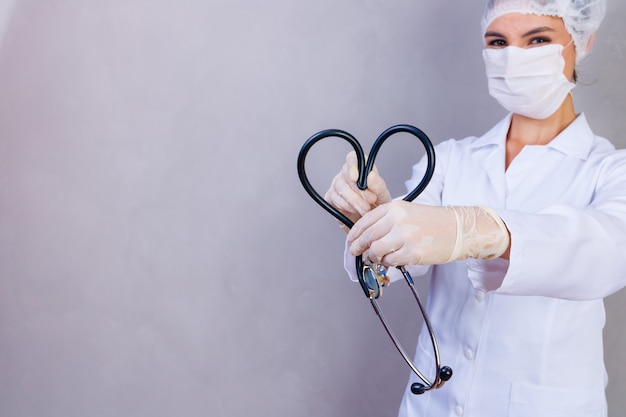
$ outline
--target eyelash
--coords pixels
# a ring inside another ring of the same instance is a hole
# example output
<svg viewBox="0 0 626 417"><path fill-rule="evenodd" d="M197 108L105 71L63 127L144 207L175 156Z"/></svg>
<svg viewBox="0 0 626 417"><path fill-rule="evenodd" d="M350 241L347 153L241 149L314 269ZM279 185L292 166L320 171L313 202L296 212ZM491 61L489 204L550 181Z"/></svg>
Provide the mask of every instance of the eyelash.
<svg viewBox="0 0 626 417"><path fill-rule="evenodd" d="M496 39L488 42L488 46L503 47L507 46L506 45L506 42L502 39Z"/></svg>
<svg viewBox="0 0 626 417"><path fill-rule="evenodd" d="M548 38L544 37L539 37L531 39L531 44L544 43L549 43L552 41Z"/></svg>
<svg viewBox="0 0 626 417"><path fill-rule="evenodd" d="M552 40L546 37L540 36L538 37L533 38L529 41L529 45L534 45L539 44L550 43L551 41ZM499 47L506 47L507 45L506 41L503 39L495 39L488 42L488 46Z"/></svg>

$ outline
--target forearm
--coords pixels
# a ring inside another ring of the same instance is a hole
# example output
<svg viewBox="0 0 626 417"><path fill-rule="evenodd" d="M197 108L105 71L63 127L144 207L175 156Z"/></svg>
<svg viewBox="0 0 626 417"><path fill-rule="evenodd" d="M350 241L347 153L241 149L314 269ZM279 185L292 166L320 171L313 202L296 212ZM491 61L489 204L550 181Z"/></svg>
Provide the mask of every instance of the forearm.
<svg viewBox="0 0 626 417"><path fill-rule="evenodd" d="M626 219L624 214L610 213L592 208L580 209L564 206L554 206L539 213L533 214L504 210L499 211L511 234L510 261L508 269L501 286L495 291L502 293L521 295L536 295L569 299L595 299L607 296L626 286Z"/></svg>

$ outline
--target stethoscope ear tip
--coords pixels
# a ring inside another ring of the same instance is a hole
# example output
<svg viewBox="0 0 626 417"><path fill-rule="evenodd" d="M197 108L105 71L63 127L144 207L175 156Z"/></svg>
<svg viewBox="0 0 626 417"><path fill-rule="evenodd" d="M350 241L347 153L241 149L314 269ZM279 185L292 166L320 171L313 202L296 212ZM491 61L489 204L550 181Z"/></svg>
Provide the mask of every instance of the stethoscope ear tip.
<svg viewBox="0 0 626 417"><path fill-rule="evenodd" d="M425 392L425 388L424 384L418 383L416 382L411 385L411 392L415 395L420 395L424 393Z"/></svg>
<svg viewBox="0 0 626 417"><path fill-rule="evenodd" d="M442 366L439 372L439 379L441 380L439 384L430 386L428 389L429 390L433 388L440 388L443 384L445 382L451 379L453 372L451 368L447 366ZM411 392L415 395L419 395L424 394L427 390L425 385L418 382L414 382L410 388Z"/></svg>
<svg viewBox="0 0 626 417"><path fill-rule="evenodd" d="M440 379L444 381L448 381L452 376L453 372L451 368L447 366L445 366L441 368L440 373Z"/></svg>

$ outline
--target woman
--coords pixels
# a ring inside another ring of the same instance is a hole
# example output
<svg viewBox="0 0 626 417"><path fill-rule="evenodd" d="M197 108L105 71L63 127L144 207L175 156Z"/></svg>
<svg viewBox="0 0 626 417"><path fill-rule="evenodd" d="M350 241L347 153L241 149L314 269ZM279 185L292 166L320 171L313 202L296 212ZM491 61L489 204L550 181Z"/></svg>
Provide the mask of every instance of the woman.
<svg viewBox="0 0 626 417"><path fill-rule="evenodd" d="M418 379L411 376L400 410L399 416L556 417L607 416L605 390L607 379L603 361L602 331L605 317L603 298L626 286L626 152L617 150L605 139L594 136L583 115L575 112L570 90L575 86L575 65L589 53L606 6L604 0L490 0L482 21L485 40L484 57L491 94L511 113L481 137L450 140L437 145L437 166L431 183L416 202L392 201L383 181L375 170L368 179L369 189L361 192L356 185L355 155L349 154L341 173L335 177L325 199L357 223L348 233L349 256L360 256L388 266L415 265L412 274L424 273L433 264L428 311L439 341L442 361L454 370L454 376L443 388L415 397L408 388ZM415 362L420 369L430 369L433 359L426 330L419 337ZM425 165L421 163L414 168L414 178L420 179ZM354 261L347 258L348 270Z"/></svg>

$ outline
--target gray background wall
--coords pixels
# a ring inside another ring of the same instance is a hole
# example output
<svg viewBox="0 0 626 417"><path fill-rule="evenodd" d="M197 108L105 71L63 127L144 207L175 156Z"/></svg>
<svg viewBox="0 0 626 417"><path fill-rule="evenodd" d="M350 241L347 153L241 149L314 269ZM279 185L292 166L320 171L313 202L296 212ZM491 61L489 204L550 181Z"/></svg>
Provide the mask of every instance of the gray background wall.
<svg viewBox="0 0 626 417"><path fill-rule="evenodd" d="M211 417L278 416L394 416L408 375L359 288L345 279L342 267L343 234L334 221L308 198L298 182L294 163L303 141L318 130L334 127L349 130L369 145L378 133L394 123L413 123L427 132L434 141L482 133L505 114L486 93L479 28L483 1L336 0L259 2L251 0L65 0L47 1L21 0L2 3L0 20L4 34L0 48L0 415L9 417L150 416ZM578 109L585 111L596 132L626 148L624 65L626 61L626 3L613 0L591 60L580 68L582 83L574 90ZM625 292L607 299L606 349L611 416L618 417L625 406L626 368ZM401 337L411 347L419 324L412 304L401 289L390 288L382 300ZM345 149L331 144L311 157L310 173L322 191L341 163ZM416 155L397 151L395 157L381 158L381 170L393 187L404 179Z"/></svg>

